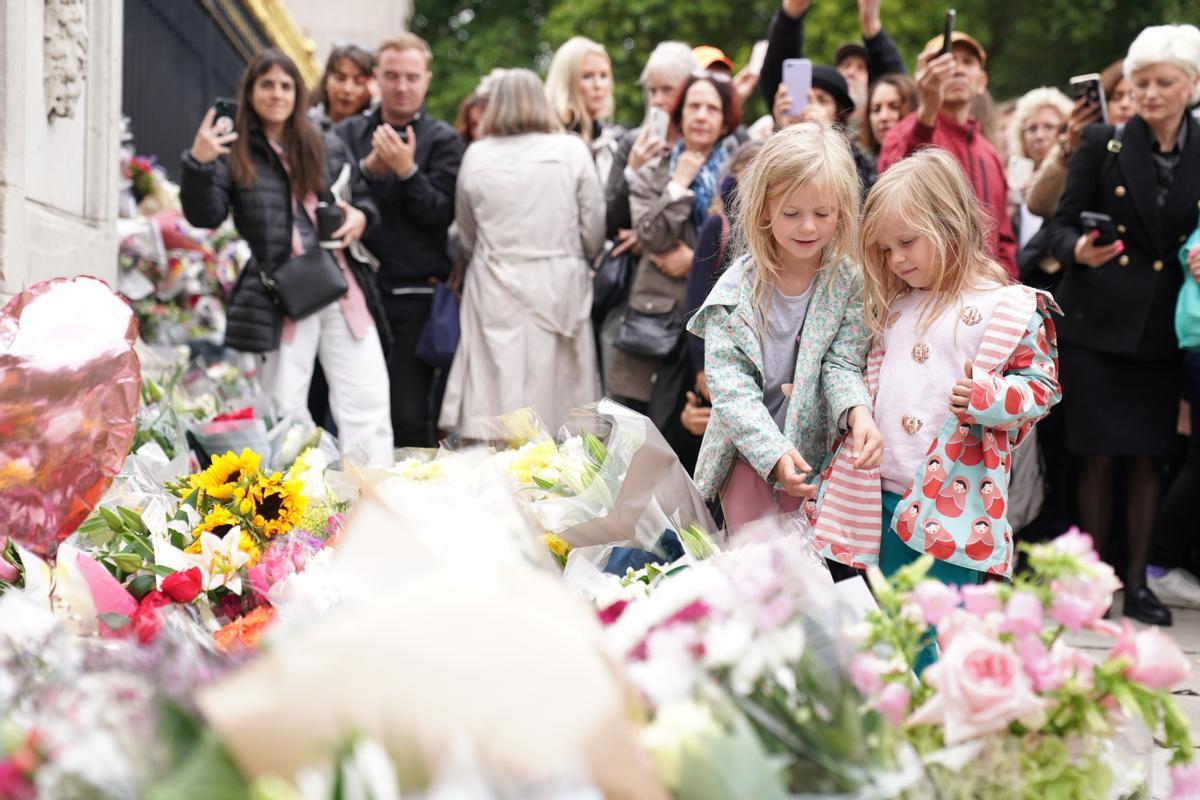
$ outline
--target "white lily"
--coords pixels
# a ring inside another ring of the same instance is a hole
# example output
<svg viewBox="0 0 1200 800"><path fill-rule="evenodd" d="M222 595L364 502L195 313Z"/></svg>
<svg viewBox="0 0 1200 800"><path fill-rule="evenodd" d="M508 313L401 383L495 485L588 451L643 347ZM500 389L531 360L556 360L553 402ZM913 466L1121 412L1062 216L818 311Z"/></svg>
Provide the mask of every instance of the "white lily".
<svg viewBox="0 0 1200 800"><path fill-rule="evenodd" d="M249 560L250 556L240 549L241 529L235 525L223 538L207 531L203 532L200 537L202 556L201 568L204 573L204 590L211 591L223 586L235 594L241 594L242 582L240 570Z"/></svg>

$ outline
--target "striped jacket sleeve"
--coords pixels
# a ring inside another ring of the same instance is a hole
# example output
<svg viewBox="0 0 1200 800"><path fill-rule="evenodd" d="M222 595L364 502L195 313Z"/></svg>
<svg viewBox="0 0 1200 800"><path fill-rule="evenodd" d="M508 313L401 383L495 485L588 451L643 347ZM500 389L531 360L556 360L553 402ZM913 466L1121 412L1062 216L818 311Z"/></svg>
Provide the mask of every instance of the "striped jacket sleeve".
<svg viewBox="0 0 1200 800"><path fill-rule="evenodd" d="M1061 400L1061 389L1058 379L1057 346L1054 324L1048 312L1040 307L1032 315L1018 344L1000 369L987 372L975 368L968 414L969 420L988 428L1000 430L1016 430L1040 420Z"/></svg>

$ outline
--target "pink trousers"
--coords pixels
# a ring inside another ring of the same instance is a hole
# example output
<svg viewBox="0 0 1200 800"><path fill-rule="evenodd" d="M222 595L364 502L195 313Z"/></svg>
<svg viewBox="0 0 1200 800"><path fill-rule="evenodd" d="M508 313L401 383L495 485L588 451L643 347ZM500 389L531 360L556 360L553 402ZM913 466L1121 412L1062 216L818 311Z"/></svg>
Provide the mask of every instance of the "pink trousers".
<svg viewBox="0 0 1200 800"><path fill-rule="evenodd" d="M753 468L741 458L736 458L720 495L727 528L732 529L753 521L783 513L791 513L800 509L803 499L780 493L777 506L773 487L761 478Z"/></svg>

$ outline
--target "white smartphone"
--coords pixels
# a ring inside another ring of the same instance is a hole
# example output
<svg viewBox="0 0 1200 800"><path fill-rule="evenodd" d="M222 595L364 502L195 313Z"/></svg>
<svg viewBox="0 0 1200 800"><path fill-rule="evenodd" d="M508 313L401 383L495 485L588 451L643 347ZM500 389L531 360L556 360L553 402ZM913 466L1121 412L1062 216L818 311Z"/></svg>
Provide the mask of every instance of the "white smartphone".
<svg viewBox="0 0 1200 800"><path fill-rule="evenodd" d="M812 60L805 58L784 59L782 67L782 80L786 88L790 100L789 115L793 116L797 115L807 107L812 85Z"/></svg>
<svg viewBox="0 0 1200 800"><path fill-rule="evenodd" d="M756 76L760 76L762 67L764 63L768 45L767 40L759 40L753 45L748 63L746 68L748 72Z"/></svg>
<svg viewBox="0 0 1200 800"><path fill-rule="evenodd" d="M649 137L659 139L665 142L668 136L669 118L666 111L658 107L651 107L648 112L646 122Z"/></svg>
<svg viewBox="0 0 1200 800"><path fill-rule="evenodd" d="M1014 155L1009 158L1007 173L1007 182L1010 188L1014 188L1019 189L1032 178L1035 170L1035 164L1033 160L1020 156Z"/></svg>
<svg viewBox="0 0 1200 800"><path fill-rule="evenodd" d="M1108 118L1105 93L1100 75L1095 73L1071 77L1070 82L1073 98L1085 97L1088 105L1096 106L1100 109L1102 121L1108 125Z"/></svg>

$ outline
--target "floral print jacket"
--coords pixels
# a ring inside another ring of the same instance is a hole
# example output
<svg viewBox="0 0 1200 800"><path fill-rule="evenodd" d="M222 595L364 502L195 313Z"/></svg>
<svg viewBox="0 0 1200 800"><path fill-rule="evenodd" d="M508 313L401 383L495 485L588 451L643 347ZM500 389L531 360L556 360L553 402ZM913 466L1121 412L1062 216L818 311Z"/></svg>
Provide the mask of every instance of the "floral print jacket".
<svg viewBox="0 0 1200 800"><path fill-rule="evenodd" d="M883 524L891 525L905 544L940 560L975 570L1010 577L1013 563L1013 532L1006 515L1012 451L1061 398L1058 372L1056 331L1050 312L1059 310L1049 295L1021 286L1011 286L993 315L973 364L973 389L966 415L948 415L896 510L893 520L882 520L880 472L853 469L844 442L823 473L814 527L825 557L862 568L877 562ZM879 370L885 355L879 338L868 355L866 377L872 396L877 392Z"/></svg>
<svg viewBox="0 0 1200 800"><path fill-rule="evenodd" d="M688 330L705 339L705 376L714 409L702 443L694 478L705 499L717 498L739 454L764 480L776 485L771 474L780 457L794 448L816 469L826 460L836 437L836 424L853 406L872 404L861 372L870 339L863 318L861 267L849 261L828 265L818 272L801 335L783 433L764 404L762 349L749 276L754 266L750 256L742 256L721 277L707 299L688 324Z"/></svg>

